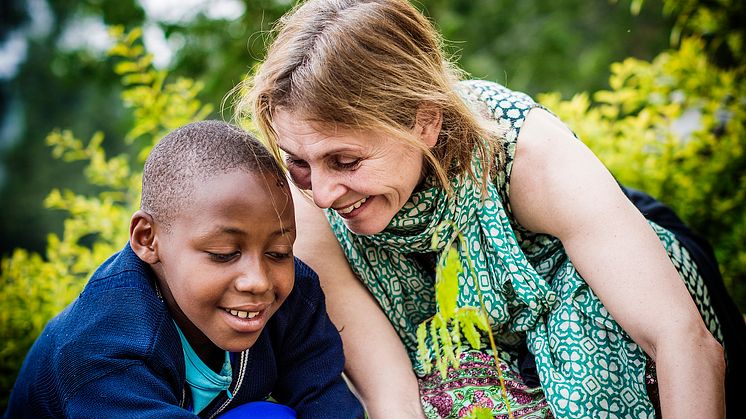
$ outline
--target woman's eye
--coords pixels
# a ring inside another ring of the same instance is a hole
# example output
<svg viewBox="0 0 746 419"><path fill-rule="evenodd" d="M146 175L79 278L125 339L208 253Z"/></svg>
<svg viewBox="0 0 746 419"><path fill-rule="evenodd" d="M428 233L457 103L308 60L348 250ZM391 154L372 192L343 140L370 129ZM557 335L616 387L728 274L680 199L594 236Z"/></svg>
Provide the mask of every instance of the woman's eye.
<svg viewBox="0 0 746 419"><path fill-rule="evenodd" d="M297 159L289 156L287 156L285 160L286 160L286 164L289 166L301 167L303 168L308 167L308 163L305 161L301 159Z"/></svg>
<svg viewBox="0 0 746 419"><path fill-rule="evenodd" d="M301 167L290 165L288 167L288 172L292 181L297 185L299 189L306 190L311 189L310 176L310 169L306 167Z"/></svg>
<svg viewBox="0 0 746 419"><path fill-rule="evenodd" d="M355 169L360 163L362 159L358 158L346 158L342 157L335 160L335 166L339 169Z"/></svg>
<svg viewBox="0 0 746 419"><path fill-rule="evenodd" d="M228 262L232 260L240 254L239 252L223 253L219 253L207 252L207 253L210 258L211 259L216 262Z"/></svg>

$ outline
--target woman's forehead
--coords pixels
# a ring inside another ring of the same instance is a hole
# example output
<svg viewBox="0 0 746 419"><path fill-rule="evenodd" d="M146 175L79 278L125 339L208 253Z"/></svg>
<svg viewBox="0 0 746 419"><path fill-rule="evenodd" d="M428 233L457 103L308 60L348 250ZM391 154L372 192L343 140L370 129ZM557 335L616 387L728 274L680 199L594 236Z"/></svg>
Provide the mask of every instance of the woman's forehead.
<svg viewBox="0 0 746 419"><path fill-rule="evenodd" d="M318 116L313 115L307 111L293 110L281 107L277 107L272 114L272 124L275 129L280 128L285 130L290 133L302 134L319 133L332 137L347 135L361 130L342 123L324 119Z"/></svg>
<svg viewBox="0 0 746 419"><path fill-rule="evenodd" d="M321 123L300 117L296 117L291 113L282 110L276 114L273 123L273 127L277 136L278 146L287 152L292 153L298 152L302 149L310 149L334 147L345 145L362 145L363 139L368 136L363 131L343 128L338 124L334 125Z"/></svg>

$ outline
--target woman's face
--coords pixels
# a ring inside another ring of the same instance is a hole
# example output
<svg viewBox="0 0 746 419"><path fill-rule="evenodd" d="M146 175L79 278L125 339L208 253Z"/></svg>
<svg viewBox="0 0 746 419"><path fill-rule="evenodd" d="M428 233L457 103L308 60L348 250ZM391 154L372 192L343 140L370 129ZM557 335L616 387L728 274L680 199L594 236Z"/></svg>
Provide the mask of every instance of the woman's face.
<svg viewBox="0 0 746 419"><path fill-rule="evenodd" d="M278 138L278 145L286 154L286 161L291 178L300 189L310 190L316 205L321 208L332 208L343 218L348 229L357 234L369 235L381 232L406 202L422 177L423 157L422 151L398 139L378 135L373 132L347 131L325 132L319 130L316 124L303 119L286 110L278 109L273 114L273 126ZM416 125L412 133L418 135L414 130L421 130Z"/></svg>

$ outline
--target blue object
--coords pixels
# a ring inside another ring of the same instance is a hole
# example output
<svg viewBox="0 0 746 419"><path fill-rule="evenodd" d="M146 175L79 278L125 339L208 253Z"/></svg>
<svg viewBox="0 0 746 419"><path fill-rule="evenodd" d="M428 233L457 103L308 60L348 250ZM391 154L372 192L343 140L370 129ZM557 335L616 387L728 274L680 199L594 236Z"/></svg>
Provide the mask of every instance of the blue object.
<svg viewBox="0 0 746 419"><path fill-rule="evenodd" d="M191 392L192 400L192 412L199 413L213 401L222 391L227 391L228 398L233 398L230 394L229 389L232 382L232 369L230 353L225 350L225 360L220 374L214 371L202 361L194 350L181 329L174 320L174 324L179 335L184 355L185 363L186 382Z"/></svg>
<svg viewBox="0 0 746 419"><path fill-rule="evenodd" d="M188 406L192 401L185 386L184 355L179 336L165 303L160 299L154 286L155 274L149 265L141 261L127 243L120 253L113 256L97 270L78 299L48 324L29 352L16 381L5 414L0 408L0 417L18 419L70 417L123 417L183 419L196 419L194 414L180 405ZM295 284L291 293L268 322L249 352L231 354L234 383L243 383L230 394L223 391L202 415L209 416L230 398L232 407L263 400L271 393L298 412L298 416L319 419L341 419L364 418L363 408L341 377L344 360L340 335L327 316L323 293L316 275L308 266L295 259Z"/></svg>
<svg viewBox="0 0 746 419"><path fill-rule="evenodd" d="M258 402L253 402L242 405L228 411L217 418L220 419L243 419L247 418L286 419L296 419L296 412L291 408L284 405L263 401Z"/></svg>

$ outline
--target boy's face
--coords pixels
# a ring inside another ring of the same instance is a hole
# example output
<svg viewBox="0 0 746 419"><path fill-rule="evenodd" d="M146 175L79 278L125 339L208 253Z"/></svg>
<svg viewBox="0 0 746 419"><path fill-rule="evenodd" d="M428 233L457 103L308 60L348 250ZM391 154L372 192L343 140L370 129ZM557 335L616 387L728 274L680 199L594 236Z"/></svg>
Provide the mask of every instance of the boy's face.
<svg viewBox="0 0 746 419"><path fill-rule="evenodd" d="M243 351L253 345L267 322L287 297L294 285L294 265L292 248L295 237L294 211L290 192L285 183L273 175L250 174L240 170L235 170L196 184L193 202L176 216L169 231L156 227L156 242L159 262L153 265L159 277L164 296L177 323L191 344L204 361L215 353L215 346L231 352Z"/></svg>

